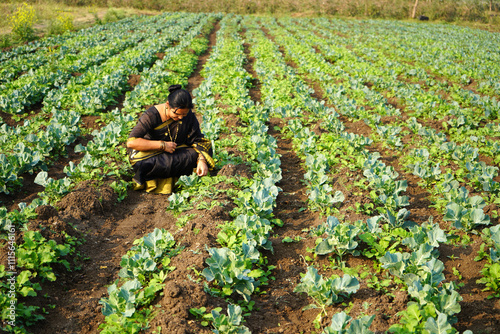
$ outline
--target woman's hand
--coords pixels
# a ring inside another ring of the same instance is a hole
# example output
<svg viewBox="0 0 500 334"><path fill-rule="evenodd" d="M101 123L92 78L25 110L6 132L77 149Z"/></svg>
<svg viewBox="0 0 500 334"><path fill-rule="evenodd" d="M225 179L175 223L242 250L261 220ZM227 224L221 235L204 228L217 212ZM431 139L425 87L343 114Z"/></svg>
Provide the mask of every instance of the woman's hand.
<svg viewBox="0 0 500 334"><path fill-rule="evenodd" d="M197 165L196 172L199 177L204 176L208 174L208 166L205 160L203 159L199 159L197 163Z"/></svg>
<svg viewBox="0 0 500 334"><path fill-rule="evenodd" d="M177 145L175 142L165 142L165 146L164 151L170 153L174 153L175 150Z"/></svg>

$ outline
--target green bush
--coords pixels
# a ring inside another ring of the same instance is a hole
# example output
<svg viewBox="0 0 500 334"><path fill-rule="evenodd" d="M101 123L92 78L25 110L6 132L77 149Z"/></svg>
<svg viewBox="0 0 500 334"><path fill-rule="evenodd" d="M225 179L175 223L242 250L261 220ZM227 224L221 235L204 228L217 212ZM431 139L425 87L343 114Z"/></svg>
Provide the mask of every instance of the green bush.
<svg viewBox="0 0 500 334"><path fill-rule="evenodd" d="M125 14L123 10L118 10L111 8L106 12L106 13L103 19L103 22L106 23L117 21L124 18L125 16Z"/></svg>
<svg viewBox="0 0 500 334"><path fill-rule="evenodd" d="M48 33L51 35L58 35L64 33L64 32L74 30L73 18L68 14L62 12L58 12L58 16L54 19L49 22Z"/></svg>

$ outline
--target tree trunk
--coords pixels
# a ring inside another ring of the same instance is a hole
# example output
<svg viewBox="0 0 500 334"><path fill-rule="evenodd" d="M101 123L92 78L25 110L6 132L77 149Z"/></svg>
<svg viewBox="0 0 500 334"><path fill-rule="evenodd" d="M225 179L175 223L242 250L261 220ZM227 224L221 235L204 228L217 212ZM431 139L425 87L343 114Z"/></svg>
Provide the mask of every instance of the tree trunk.
<svg viewBox="0 0 500 334"><path fill-rule="evenodd" d="M416 12L418 4L418 0L415 0L415 2L412 13L412 17L410 18L414 19L416 15Z"/></svg>

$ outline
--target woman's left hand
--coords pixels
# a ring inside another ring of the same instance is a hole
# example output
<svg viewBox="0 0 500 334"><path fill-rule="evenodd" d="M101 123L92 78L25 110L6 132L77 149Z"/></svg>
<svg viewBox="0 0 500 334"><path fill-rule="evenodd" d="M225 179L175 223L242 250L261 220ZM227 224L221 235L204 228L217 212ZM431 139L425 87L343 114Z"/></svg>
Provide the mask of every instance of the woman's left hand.
<svg viewBox="0 0 500 334"><path fill-rule="evenodd" d="M208 166L205 160L198 160L197 165L196 172L199 177L204 176L208 174Z"/></svg>

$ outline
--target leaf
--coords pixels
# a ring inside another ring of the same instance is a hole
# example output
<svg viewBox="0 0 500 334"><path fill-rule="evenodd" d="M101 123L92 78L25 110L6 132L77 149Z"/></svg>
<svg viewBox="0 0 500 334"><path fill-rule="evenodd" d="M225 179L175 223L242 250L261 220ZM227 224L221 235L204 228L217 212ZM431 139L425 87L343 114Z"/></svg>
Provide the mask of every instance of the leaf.
<svg viewBox="0 0 500 334"><path fill-rule="evenodd" d="M359 319L356 319L352 321L349 328L347 332L349 334L372 334L373 332L368 329L370 326L372 322L375 317L375 315L371 315L373 316L365 316Z"/></svg>
<svg viewBox="0 0 500 334"><path fill-rule="evenodd" d="M302 308L303 312L304 311L311 309L318 309L319 307L315 304L310 304Z"/></svg>
<svg viewBox="0 0 500 334"><path fill-rule="evenodd" d="M490 217L484 214L484 211L481 209L474 209L471 214L470 217L472 221L472 224L477 225L486 225L490 224Z"/></svg>
<svg viewBox="0 0 500 334"><path fill-rule="evenodd" d="M345 329L352 318L344 312L343 311L339 313L338 313L333 316L332 317L332 321L330 326L329 327L334 331L339 331L339 332Z"/></svg>
<svg viewBox="0 0 500 334"><path fill-rule="evenodd" d="M377 233L381 232L381 230L379 226L379 221L383 218L380 216L375 216L377 217L372 217L367 219L367 223L368 231L372 233ZM373 241L375 238L376 237L373 237Z"/></svg>
<svg viewBox="0 0 500 334"><path fill-rule="evenodd" d="M391 253L387 252L384 256L380 258L380 262L382 263L382 267L389 270L391 274L400 277L402 276L406 266L406 260L404 255L398 252L399 253Z"/></svg>
<svg viewBox="0 0 500 334"><path fill-rule="evenodd" d="M437 312L438 315L437 320L431 317L428 318L425 324L425 329L430 332L428 333L437 334L447 334L448 332L453 330L452 326L450 324L447 319L447 315L438 311Z"/></svg>
<svg viewBox="0 0 500 334"><path fill-rule="evenodd" d="M446 212L443 218L444 221L460 221L461 217L463 216L462 211L462 207L458 204L454 202L450 202L446 207Z"/></svg>
<svg viewBox="0 0 500 334"><path fill-rule="evenodd" d="M336 291L337 295L339 293L344 293L351 294L357 292L360 286L359 282L356 277L347 274L343 276L344 277L334 279L331 283L332 290Z"/></svg>
<svg viewBox="0 0 500 334"><path fill-rule="evenodd" d="M24 286L19 292L21 296L25 297L29 296L33 297L37 296L37 294L34 290L33 288Z"/></svg>
<svg viewBox="0 0 500 334"><path fill-rule="evenodd" d="M333 198L333 202L334 204L337 203L343 202L345 199L345 197L341 191L336 191Z"/></svg>
<svg viewBox="0 0 500 334"><path fill-rule="evenodd" d="M16 279L16 283L20 286L26 284L24 283L29 282L29 277L33 274L28 270L24 270L18 275Z"/></svg>
<svg viewBox="0 0 500 334"><path fill-rule="evenodd" d="M38 184L45 187L49 182L48 175L48 173L44 171L38 173L34 181L34 183Z"/></svg>
<svg viewBox="0 0 500 334"><path fill-rule="evenodd" d="M462 298L458 292L452 289L450 294L445 294L443 293L438 296L438 300L436 304L438 307L438 309L442 310L445 314L449 315L456 314L460 313L461 309L461 306L459 302L463 299Z"/></svg>
<svg viewBox="0 0 500 334"><path fill-rule="evenodd" d="M254 270L253 270L246 276L254 278L262 277L265 273L265 271L261 269L256 269Z"/></svg>

